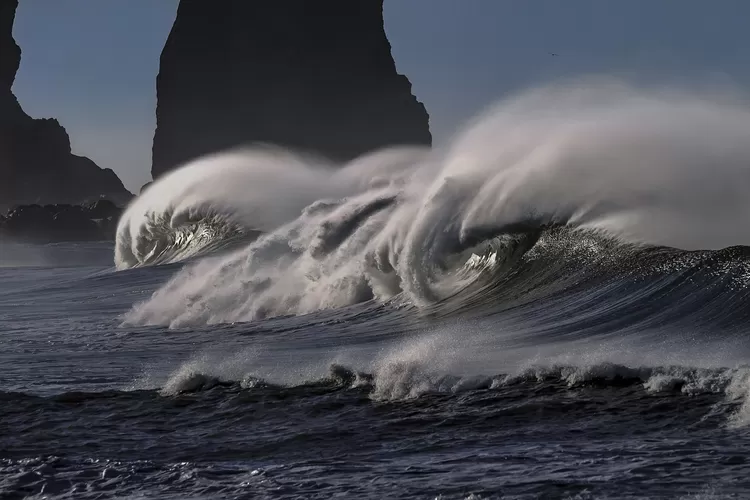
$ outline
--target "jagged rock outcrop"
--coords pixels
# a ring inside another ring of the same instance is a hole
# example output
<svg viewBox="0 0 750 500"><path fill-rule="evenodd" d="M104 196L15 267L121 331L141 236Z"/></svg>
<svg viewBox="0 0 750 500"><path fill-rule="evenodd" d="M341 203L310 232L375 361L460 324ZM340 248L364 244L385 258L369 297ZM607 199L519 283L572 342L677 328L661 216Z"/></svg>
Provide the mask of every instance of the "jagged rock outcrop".
<svg viewBox="0 0 750 500"><path fill-rule="evenodd" d="M383 25L383 0L215 0L211 1L181 0L172 30L162 53L157 85L157 128L154 139L152 173L154 178L196 157L243 144L268 143L320 154L336 160L346 160L386 145L431 143L427 112L411 93L411 85L406 77L397 73Z"/></svg>
<svg viewBox="0 0 750 500"><path fill-rule="evenodd" d="M12 36L12 29L18 0L0 0L0 208L5 209L18 204L41 203L80 203L104 197L123 203L132 197L112 170L100 168L90 159L72 154L69 135L56 119L33 119L24 112L12 92L12 87L21 59L21 51Z"/></svg>

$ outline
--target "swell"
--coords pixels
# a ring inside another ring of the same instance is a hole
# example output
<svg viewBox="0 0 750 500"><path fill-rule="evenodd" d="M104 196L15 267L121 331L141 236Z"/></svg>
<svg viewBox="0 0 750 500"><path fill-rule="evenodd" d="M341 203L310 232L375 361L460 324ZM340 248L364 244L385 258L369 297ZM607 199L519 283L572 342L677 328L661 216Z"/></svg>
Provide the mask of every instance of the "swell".
<svg viewBox="0 0 750 500"><path fill-rule="evenodd" d="M559 227L504 238L502 246L495 238L469 250L471 257L460 259L466 264L458 271L472 276L464 288L424 309L427 314L442 317L456 314L482 316L513 311L516 315L525 308L534 310L539 303L553 313L550 322L556 332L577 331L581 335L604 334L637 327L644 331L653 328L689 328L693 330L709 329L717 333L744 332L750 316L745 305L750 297L750 247L738 246L717 250L688 251L660 246L627 244L597 232ZM544 315L537 315L536 325L544 326ZM568 320L558 317L563 310Z"/></svg>

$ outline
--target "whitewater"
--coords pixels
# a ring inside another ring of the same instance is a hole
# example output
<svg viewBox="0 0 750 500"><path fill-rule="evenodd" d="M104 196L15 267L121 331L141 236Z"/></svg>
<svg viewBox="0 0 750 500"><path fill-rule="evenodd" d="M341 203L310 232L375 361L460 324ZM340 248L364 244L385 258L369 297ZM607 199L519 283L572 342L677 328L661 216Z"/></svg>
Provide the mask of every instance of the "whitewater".
<svg viewBox="0 0 750 500"><path fill-rule="evenodd" d="M2 384L0 391L0 496L66 498L461 498L742 498L750 488L750 308L750 103L741 92L635 85L607 79L585 79L532 89L503 100L461 127L451 140L431 148L400 146L371 152L344 164L272 145L254 145L197 159L158 179L126 208L114 242L45 245L0 241L0 315Z"/></svg>

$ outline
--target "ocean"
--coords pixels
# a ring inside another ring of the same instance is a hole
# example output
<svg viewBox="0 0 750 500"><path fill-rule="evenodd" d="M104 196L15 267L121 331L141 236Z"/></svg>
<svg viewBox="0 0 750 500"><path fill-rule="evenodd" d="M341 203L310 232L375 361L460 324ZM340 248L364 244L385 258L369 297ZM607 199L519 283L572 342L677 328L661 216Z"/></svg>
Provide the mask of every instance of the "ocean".
<svg viewBox="0 0 750 500"><path fill-rule="evenodd" d="M736 103L696 93L640 89L600 83L538 90L501 103L461 131L447 148L392 148L334 168L321 160L274 148L243 149L202 159L160 179L126 209L115 242L32 245L3 240L0 249L0 498L404 498L453 499L746 498L750 489L750 340L750 232L743 223L750 212L750 112Z"/></svg>

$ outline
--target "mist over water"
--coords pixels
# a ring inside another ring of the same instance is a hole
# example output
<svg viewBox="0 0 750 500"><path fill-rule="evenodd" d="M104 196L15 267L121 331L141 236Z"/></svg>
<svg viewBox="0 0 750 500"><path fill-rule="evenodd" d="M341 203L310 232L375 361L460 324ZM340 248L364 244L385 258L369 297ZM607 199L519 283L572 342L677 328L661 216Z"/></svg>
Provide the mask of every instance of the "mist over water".
<svg viewBox="0 0 750 500"><path fill-rule="evenodd" d="M112 248L112 242L92 242L69 244L51 244L41 245L2 239L0 243L0 268L26 268L78 267L96 265L112 268L111 258Z"/></svg>

